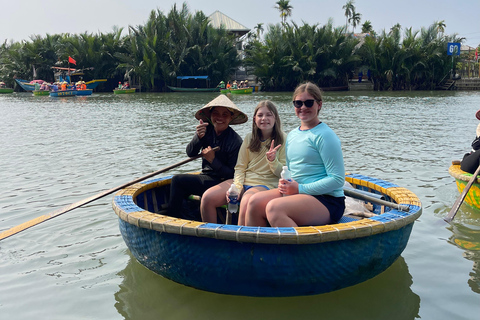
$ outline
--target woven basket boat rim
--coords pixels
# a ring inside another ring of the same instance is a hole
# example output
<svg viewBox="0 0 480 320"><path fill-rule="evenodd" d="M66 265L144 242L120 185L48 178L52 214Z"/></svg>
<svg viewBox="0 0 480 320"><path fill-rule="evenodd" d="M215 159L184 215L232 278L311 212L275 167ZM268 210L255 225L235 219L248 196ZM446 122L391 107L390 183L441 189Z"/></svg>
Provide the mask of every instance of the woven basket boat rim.
<svg viewBox="0 0 480 320"><path fill-rule="evenodd" d="M113 199L112 204L114 210L121 220L138 227L157 231L190 236L203 237L242 242L285 244L308 244L361 238L400 229L412 223L421 216L422 209L421 202L415 194L407 189L396 186L384 188L374 183L359 179L366 176L347 174L346 181L352 183L359 182L379 190L391 197L396 203L410 207L410 212L404 212L394 209L372 218L365 218L361 220L344 223L318 226L305 226L293 228L258 227L244 227L240 226L199 222L195 221L176 218L147 211L137 206L138 210L131 210L127 213L121 205L117 203L117 197L122 197L132 204L134 199L144 191L170 183L171 176L154 179L133 185L116 193ZM384 180L374 179L380 182Z"/></svg>

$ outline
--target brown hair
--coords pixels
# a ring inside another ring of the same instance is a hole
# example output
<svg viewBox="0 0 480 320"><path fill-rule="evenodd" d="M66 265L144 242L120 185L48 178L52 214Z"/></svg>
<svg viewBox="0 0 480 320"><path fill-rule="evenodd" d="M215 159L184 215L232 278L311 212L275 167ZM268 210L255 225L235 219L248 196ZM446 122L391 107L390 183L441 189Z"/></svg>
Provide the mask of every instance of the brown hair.
<svg viewBox="0 0 480 320"><path fill-rule="evenodd" d="M312 96L316 101L318 103L323 100L322 99L322 92L320 88L315 84L311 82L308 82L298 85L293 94L293 96L292 100L294 100L296 96L297 96L302 93L306 92Z"/></svg>
<svg viewBox="0 0 480 320"><path fill-rule="evenodd" d="M283 138L283 133L281 129L281 123L279 115L277 108L274 103L269 100L264 100L259 102L254 111L253 121L252 126L252 138L248 147L252 152L259 152L261 147L262 133L260 129L256 126L255 119L256 115L259 109L265 106L267 107L269 111L273 113L275 119L275 123L272 132L271 139L275 141L274 146L284 143ZM269 150L270 144L265 145Z"/></svg>

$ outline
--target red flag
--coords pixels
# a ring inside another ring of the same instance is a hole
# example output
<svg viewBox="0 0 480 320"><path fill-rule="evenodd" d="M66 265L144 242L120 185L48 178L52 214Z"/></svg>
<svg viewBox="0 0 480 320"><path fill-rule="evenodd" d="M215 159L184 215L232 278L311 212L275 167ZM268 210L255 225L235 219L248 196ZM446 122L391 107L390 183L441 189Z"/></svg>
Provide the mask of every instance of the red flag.
<svg viewBox="0 0 480 320"><path fill-rule="evenodd" d="M76 65L76 61L71 57L69 55L68 60L68 62L73 64Z"/></svg>
<svg viewBox="0 0 480 320"><path fill-rule="evenodd" d="M477 46L475 53L475 60L478 61L478 48Z"/></svg>

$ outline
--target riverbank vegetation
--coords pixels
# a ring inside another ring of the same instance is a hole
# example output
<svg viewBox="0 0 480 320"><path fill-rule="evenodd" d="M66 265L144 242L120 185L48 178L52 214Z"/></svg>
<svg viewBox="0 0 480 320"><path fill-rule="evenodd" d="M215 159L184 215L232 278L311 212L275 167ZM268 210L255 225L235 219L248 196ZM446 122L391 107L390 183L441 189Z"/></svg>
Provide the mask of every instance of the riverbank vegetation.
<svg viewBox="0 0 480 320"><path fill-rule="evenodd" d="M350 0L345 7L346 24L336 28L332 21L310 25L306 23L301 25L285 21L293 9L286 0L276 2L283 22L265 27L261 23L244 38L244 51L237 52L237 39L224 29L216 29L209 25L208 17L200 11L191 14L185 2L179 9L176 5L166 14L159 10L153 10L144 25L129 26L127 31L116 27L112 32L94 34L90 33L76 34L34 35L29 41L5 42L0 46L0 79L13 86L14 78L54 80L51 66L68 66L68 57L75 58L77 70L84 68L85 79L109 79L104 90L130 77L146 91L165 91L167 85L175 85L177 76L194 75L208 75L213 84L230 78L240 65L257 77L264 90L271 91L291 91L299 83L307 80L315 82L324 87L344 86L361 71L373 81L376 90L413 90L434 89L450 75L453 64L452 56L446 55L448 42L461 42L457 35L444 35L444 22L440 21L420 30L405 29L397 24L390 29L376 33L368 19L362 26L363 35L359 36L352 33L359 24L361 17Z"/></svg>

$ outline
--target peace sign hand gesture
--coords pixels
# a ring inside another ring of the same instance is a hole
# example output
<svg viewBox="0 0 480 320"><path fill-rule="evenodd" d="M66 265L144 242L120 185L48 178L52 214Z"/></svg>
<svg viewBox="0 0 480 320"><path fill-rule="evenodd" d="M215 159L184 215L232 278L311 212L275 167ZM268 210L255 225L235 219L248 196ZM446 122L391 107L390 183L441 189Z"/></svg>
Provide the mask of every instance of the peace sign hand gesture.
<svg viewBox="0 0 480 320"><path fill-rule="evenodd" d="M274 140L272 140L270 148L266 153L267 160L271 162L275 160L276 156L276 153L281 146L281 144L277 145L279 146L274 147Z"/></svg>

